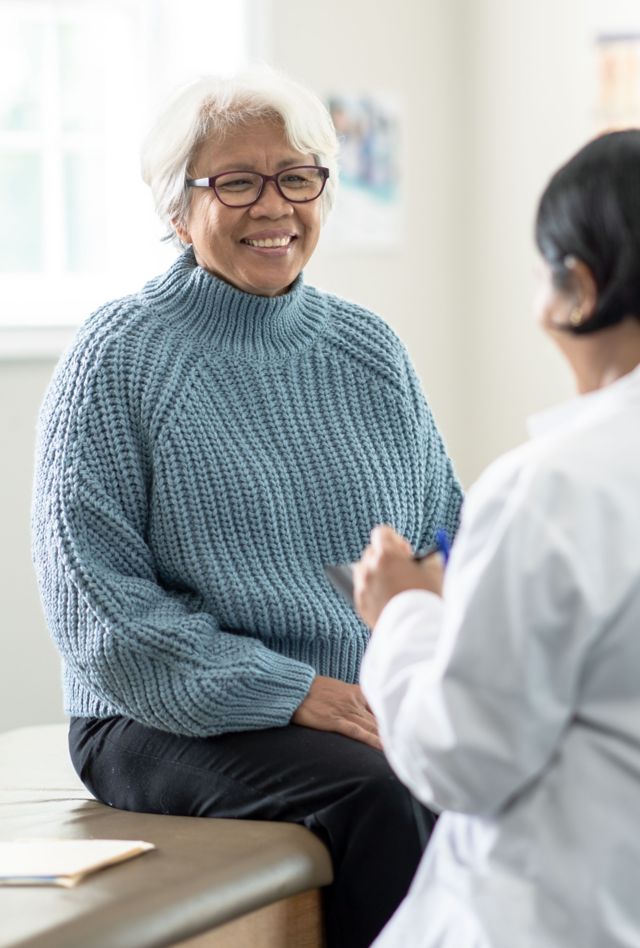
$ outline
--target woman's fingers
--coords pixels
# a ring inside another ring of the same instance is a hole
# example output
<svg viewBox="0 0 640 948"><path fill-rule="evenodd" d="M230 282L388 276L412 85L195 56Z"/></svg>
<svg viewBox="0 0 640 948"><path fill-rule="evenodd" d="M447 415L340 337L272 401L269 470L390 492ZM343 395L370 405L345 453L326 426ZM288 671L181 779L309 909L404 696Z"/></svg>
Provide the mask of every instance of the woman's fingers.
<svg viewBox="0 0 640 948"><path fill-rule="evenodd" d="M346 719L353 722L357 725L377 735L378 731L377 721L371 712L364 710L356 716Z"/></svg>
<svg viewBox="0 0 640 948"><path fill-rule="evenodd" d="M368 708L363 694L359 686L347 684L341 681L321 676L317 676L311 686L309 693L292 717L294 723L307 727L339 733L377 748L381 750L376 720Z"/></svg>
<svg viewBox="0 0 640 948"><path fill-rule="evenodd" d="M351 713L344 715L336 721L336 731L357 740L361 741L379 749L383 749L379 737L377 723L372 713L363 705L363 707Z"/></svg>
<svg viewBox="0 0 640 948"><path fill-rule="evenodd" d="M336 732L344 735L352 739L356 740L382 751L382 745L376 729L370 729L352 720L349 721L345 720L336 728Z"/></svg>

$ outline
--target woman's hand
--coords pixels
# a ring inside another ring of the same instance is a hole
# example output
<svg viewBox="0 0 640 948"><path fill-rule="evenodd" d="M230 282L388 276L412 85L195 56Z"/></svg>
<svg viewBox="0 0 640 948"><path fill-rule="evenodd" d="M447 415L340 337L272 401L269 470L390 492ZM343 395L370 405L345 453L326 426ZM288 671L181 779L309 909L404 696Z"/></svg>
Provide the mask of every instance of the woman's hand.
<svg viewBox="0 0 640 948"><path fill-rule="evenodd" d="M374 716L370 710L359 686L345 683L339 680L323 676L316 676L312 684L307 696L292 716L292 723L306 727L338 733L362 742L380 750L382 749Z"/></svg>
<svg viewBox="0 0 640 948"><path fill-rule="evenodd" d="M356 608L369 627L373 628L384 608L393 596L408 589L423 589L441 596L444 572L441 556L437 553L415 562L409 543L388 526L379 526L372 531L370 545L366 548L360 562L354 567L354 587Z"/></svg>

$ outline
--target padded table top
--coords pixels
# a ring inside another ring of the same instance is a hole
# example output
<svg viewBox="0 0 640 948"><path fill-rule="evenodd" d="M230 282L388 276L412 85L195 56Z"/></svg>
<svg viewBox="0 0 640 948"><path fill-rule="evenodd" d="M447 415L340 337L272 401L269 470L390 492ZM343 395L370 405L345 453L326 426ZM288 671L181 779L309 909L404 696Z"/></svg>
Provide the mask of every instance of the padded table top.
<svg viewBox="0 0 640 948"><path fill-rule="evenodd" d="M77 778L68 757L66 725L44 725L0 733L0 839L43 837L143 839L155 844L156 850L88 876L76 888L40 887L0 887L0 948L160 948L202 932L242 914L285 897L332 882L331 860L326 849L312 833L294 824L139 814L113 809L95 801Z"/></svg>

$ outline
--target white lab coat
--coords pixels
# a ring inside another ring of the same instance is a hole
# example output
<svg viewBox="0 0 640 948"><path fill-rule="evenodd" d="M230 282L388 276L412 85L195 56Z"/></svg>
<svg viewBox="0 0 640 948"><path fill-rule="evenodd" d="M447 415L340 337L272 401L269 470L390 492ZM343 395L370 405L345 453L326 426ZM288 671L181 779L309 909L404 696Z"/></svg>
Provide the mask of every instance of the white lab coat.
<svg viewBox="0 0 640 948"><path fill-rule="evenodd" d="M445 580L444 599L419 591L408 591L390 600L375 629L362 668L362 687L378 719L384 748L396 773L423 802L443 812L407 897L375 943L377 948L640 948L640 367L608 387L576 399L533 420L532 441L493 464L468 494Z"/></svg>

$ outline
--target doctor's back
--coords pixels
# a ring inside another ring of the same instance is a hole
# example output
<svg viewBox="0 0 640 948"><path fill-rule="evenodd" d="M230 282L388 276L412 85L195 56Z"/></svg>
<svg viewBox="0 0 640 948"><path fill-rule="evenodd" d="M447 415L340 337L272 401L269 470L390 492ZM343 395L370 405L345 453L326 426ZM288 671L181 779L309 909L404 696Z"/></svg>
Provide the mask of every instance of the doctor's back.
<svg viewBox="0 0 640 948"><path fill-rule="evenodd" d="M363 689L379 721L385 751L398 775L422 801L443 811L408 896L377 941L377 948L640 948L640 186L640 130L609 134L589 144L554 176L539 206L537 237L544 263L546 286L538 306L539 319L567 357L577 381L578 397L531 419L529 442L493 463L467 495L441 598L427 586L403 592L388 602L376 624L363 667Z"/></svg>

